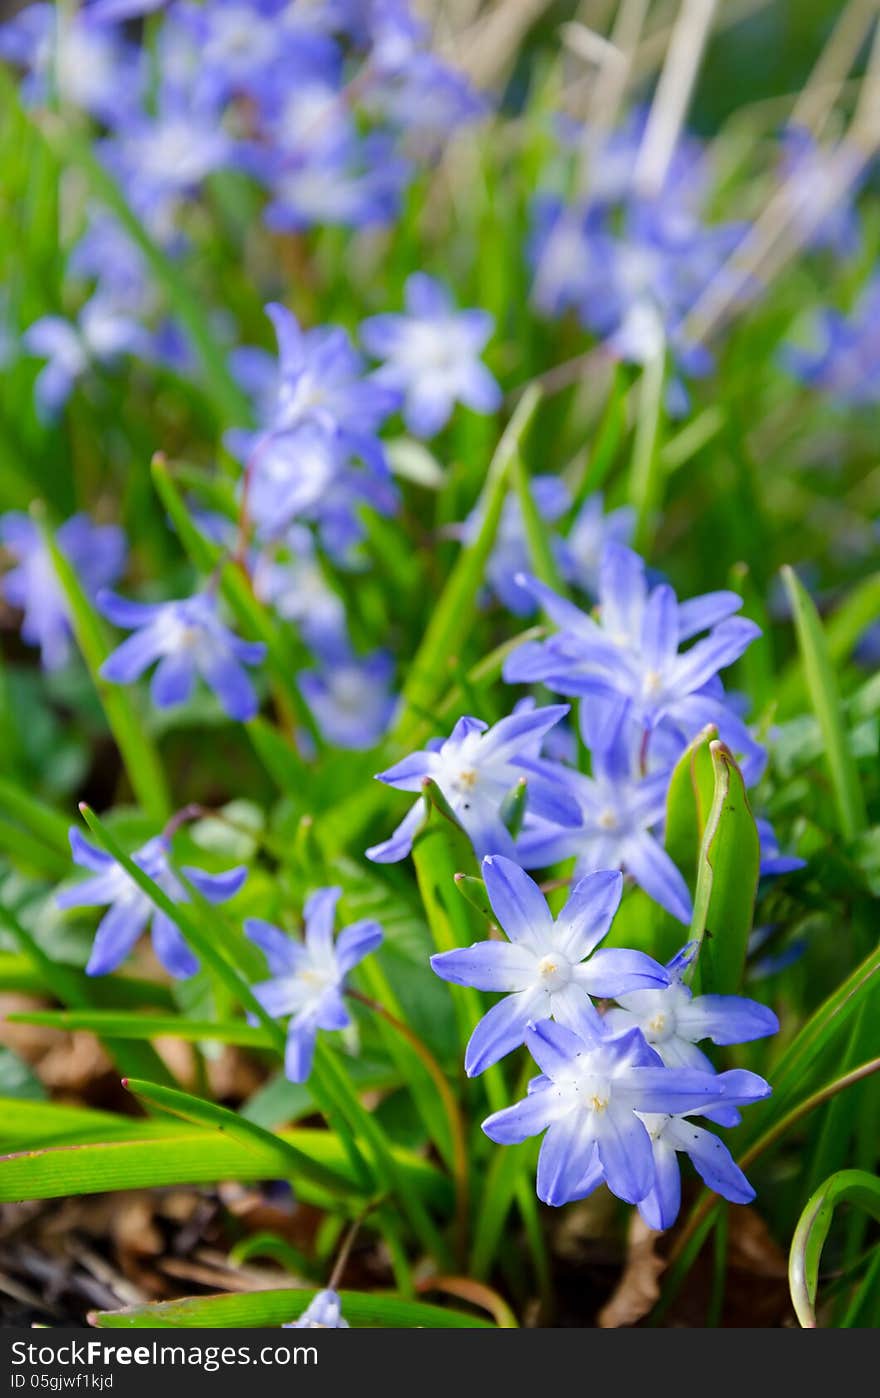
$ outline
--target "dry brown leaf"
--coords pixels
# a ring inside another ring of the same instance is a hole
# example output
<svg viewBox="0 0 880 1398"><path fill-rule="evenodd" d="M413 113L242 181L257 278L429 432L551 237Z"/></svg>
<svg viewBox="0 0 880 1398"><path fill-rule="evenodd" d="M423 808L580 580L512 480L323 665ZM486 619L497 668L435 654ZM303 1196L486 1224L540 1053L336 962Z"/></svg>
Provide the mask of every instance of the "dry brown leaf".
<svg viewBox="0 0 880 1398"><path fill-rule="evenodd" d="M632 1214L628 1234L627 1257L623 1273L611 1298L600 1311L597 1320L600 1328L618 1328L634 1325L650 1311L660 1295L658 1280L667 1263L656 1254L657 1242L664 1234L649 1228L634 1209Z"/></svg>

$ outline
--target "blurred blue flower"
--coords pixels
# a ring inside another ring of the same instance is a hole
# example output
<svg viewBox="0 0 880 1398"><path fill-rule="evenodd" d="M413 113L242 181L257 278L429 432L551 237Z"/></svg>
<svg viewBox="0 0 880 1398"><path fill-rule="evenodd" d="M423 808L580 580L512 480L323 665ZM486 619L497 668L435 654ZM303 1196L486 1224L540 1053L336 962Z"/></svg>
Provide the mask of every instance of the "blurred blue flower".
<svg viewBox="0 0 880 1398"><path fill-rule="evenodd" d="M533 596L517 582L517 576L528 567L530 555L521 508L517 496L510 494L505 499L495 538L494 546L485 570L485 582L506 608L515 615L528 615L535 611L537 605ZM558 521L570 507L571 499L568 487L558 476L534 476L530 482L532 496L541 520L550 525ZM484 513L478 505L456 531L461 540L469 543L477 536L482 526ZM564 569L568 558L566 544L561 538L548 530L550 545L559 566Z"/></svg>
<svg viewBox="0 0 880 1398"><path fill-rule="evenodd" d="M492 334L493 317L483 310L455 310L447 290L433 278L418 272L407 279L405 291L406 307L405 314L383 314L369 318L361 325L361 338L368 352L385 363L373 376L375 382L402 396L404 418L410 431L420 437L432 437L446 425L457 401L481 413L492 413L500 406L502 391L479 357Z"/></svg>
<svg viewBox="0 0 880 1398"><path fill-rule="evenodd" d="M149 925L155 954L169 974L179 979L193 975L200 965L174 922L153 904L148 896L110 855L88 842L75 827L71 829L69 838L75 863L90 871L93 876L56 895L58 908L66 909L110 905L99 924L86 970L88 975L104 975L114 970L127 956L142 933ZM169 865L170 841L159 835L131 855L132 860L175 903L188 903L189 893ZM182 867L181 872L203 898L214 904L225 902L240 890L249 872L244 866L218 874L209 874L196 868Z"/></svg>
<svg viewBox="0 0 880 1398"><path fill-rule="evenodd" d="M843 406L864 407L880 402L880 277L875 276L867 282L853 311L847 315L833 309L824 309L811 318L812 347L789 343L783 346L781 360L788 371L809 386L822 391Z"/></svg>
<svg viewBox="0 0 880 1398"><path fill-rule="evenodd" d="M304 1082L310 1074L317 1031L346 1029L351 1020L343 999L346 977L353 967L382 943L382 928L377 922L363 919L343 929L334 943L333 931L336 905L342 890L334 887L320 889L311 895L304 908L305 940L299 943L272 924L252 917L245 921L246 936L264 952L273 978L254 986L254 993L267 1013L273 1017L292 1016L288 1026L285 1071L289 1081Z"/></svg>
<svg viewBox="0 0 880 1398"><path fill-rule="evenodd" d="M296 624L308 646L320 654L343 646L346 638L345 609L341 598L328 583L320 566L312 536L306 526L291 526L280 539L262 548L254 560L252 574L255 595L272 608L284 620Z"/></svg>
<svg viewBox="0 0 880 1398"><path fill-rule="evenodd" d="M258 665L265 657L265 645L240 639L220 621L216 598L206 591L185 599L153 604L134 602L107 591L98 595L98 606L106 617L121 628L133 628L133 633L103 662L101 676L118 684L131 684L158 660L150 690L153 702L160 710L184 703L191 697L197 676L201 676L230 718L246 722L258 712L258 698L244 667Z"/></svg>
<svg viewBox="0 0 880 1398"><path fill-rule="evenodd" d="M586 1016L576 1031L547 1019L526 1028L525 1043L541 1070L541 1076L531 1082L527 1098L490 1116L482 1125L487 1136L501 1144L515 1144L546 1131L538 1159L537 1194L546 1204L560 1205L589 1192L602 1178L613 1194L629 1203L640 1203L655 1187L657 1178L651 1139L641 1116L648 1114L679 1115L727 1103L734 1104L761 1099L770 1092L765 1081L741 1069L714 1076L699 1070L666 1068L637 1029L615 1036Z"/></svg>
<svg viewBox="0 0 880 1398"><path fill-rule="evenodd" d="M568 826L579 824L579 809L563 778L562 768L537 756L544 734L569 711L566 704L513 713L491 727L474 717L460 717L448 739L432 741L425 750L414 752L376 778L400 791L419 792L428 777L435 782L471 840L478 857L497 852L514 858L515 844L502 819L505 801L524 778L527 786L527 809L549 820ZM365 851L373 862L393 863L408 855L422 815L422 803L418 800L390 839Z"/></svg>
<svg viewBox="0 0 880 1398"><path fill-rule="evenodd" d="M565 577L592 598L598 597L601 558L607 544L629 545L635 525L635 510L627 505L605 512L602 492L594 492L585 499L565 538L563 568Z"/></svg>
<svg viewBox="0 0 880 1398"><path fill-rule="evenodd" d="M770 822L764 818L756 817L756 826L758 831L760 847L760 877L773 877L797 871L806 867L807 861L797 856L783 854L778 839Z"/></svg>
<svg viewBox="0 0 880 1398"><path fill-rule="evenodd" d="M95 364L106 364L127 353L148 357L150 345L149 335L128 310L110 296L97 293L83 306L75 322L56 315L41 317L24 332L22 343L27 352L48 361L35 380L34 389L37 408L44 418L54 417L64 405L78 380Z"/></svg>
<svg viewBox="0 0 880 1398"><path fill-rule="evenodd" d="M349 1324L341 1314L341 1300L336 1290L326 1289L317 1293L298 1319L284 1324L281 1328L349 1328Z"/></svg>
<svg viewBox="0 0 880 1398"><path fill-rule="evenodd" d="M37 525L27 515L11 512L0 517L0 542L14 565L3 577L0 590L7 603L24 611L21 634L26 644L40 647L42 668L50 671L60 669L70 657L71 633L68 605ZM123 571L127 549L126 537L117 526L96 526L86 514L78 514L65 522L57 531L56 541L60 550L72 565L87 596L93 600L100 589L114 583Z"/></svg>
<svg viewBox="0 0 880 1398"><path fill-rule="evenodd" d="M387 731L396 705L396 697L391 688L395 667L394 656L383 650L362 658L353 655L346 639L331 638L329 645L326 639L318 646L320 666L317 670L299 672L297 681L322 735L328 743L345 750L365 750L374 747Z"/></svg>
<svg viewBox="0 0 880 1398"><path fill-rule="evenodd" d="M840 184L841 166L851 159L855 168L860 160L856 150L849 153L846 144L822 148L808 128L790 123L780 134L780 177L783 181L789 218L807 235L807 246L828 249L840 258L852 257L859 249L861 241L858 215L855 200L863 175ZM823 199L829 206L817 223L814 211Z"/></svg>
<svg viewBox="0 0 880 1398"><path fill-rule="evenodd" d="M482 872L494 914L509 941L490 940L431 956L431 966L442 979L481 990L509 992L479 1021L467 1045L464 1068L469 1077L477 1075L523 1043L527 1027L535 1020L552 1018L577 1030L584 1019L601 1022L590 997L615 997L625 991L666 985L666 972L656 961L641 952L616 949L595 950L609 931L622 897L622 876L613 871L594 872L577 883L558 917L554 919L540 889L517 864L496 854L482 860Z"/></svg>
<svg viewBox="0 0 880 1398"><path fill-rule="evenodd" d="M643 560L622 545L608 544L600 566L598 620L562 598L536 579L523 575L522 580L560 630L548 640L523 644L508 658L502 674L508 683L540 681L560 693L588 697L590 702L579 707L584 739L593 750L609 749L626 722L649 732L662 723L689 740L708 724L715 723L722 738L736 751L742 739L754 742L719 690L717 672L736 661L761 631L752 621L730 615L741 606L741 599L733 592L715 592L679 604L672 588L663 582L649 590ZM682 653L679 646L704 630L710 633Z"/></svg>
<svg viewBox="0 0 880 1398"><path fill-rule="evenodd" d="M142 72L139 55L115 29L98 20L104 18L92 11L99 7L80 6L77 12L66 11L49 2L27 5L0 27L0 57L26 71L28 75L22 89L25 100L30 103L46 103L54 91L62 101L106 120L112 120L133 91L139 90Z"/></svg>

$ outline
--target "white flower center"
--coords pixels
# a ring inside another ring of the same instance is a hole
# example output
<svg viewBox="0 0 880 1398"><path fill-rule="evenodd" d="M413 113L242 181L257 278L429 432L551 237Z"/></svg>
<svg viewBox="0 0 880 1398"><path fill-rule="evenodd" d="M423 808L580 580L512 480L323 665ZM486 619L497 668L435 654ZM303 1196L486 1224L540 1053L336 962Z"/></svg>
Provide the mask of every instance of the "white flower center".
<svg viewBox="0 0 880 1398"><path fill-rule="evenodd" d="M600 828L610 831L617 829L618 825L618 817L616 811L610 807L606 807L600 814L596 822Z"/></svg>
<svg viewBox="0 0 880 1398"><path fill-rule="evenodd" d="M660 671L654 669L646 671L643 677L642 686L643 696L646 698L657 698L661 692L663 687L663 677Z"/></svg>
<svg viewBox="0 0 880 1398"><path fill-rule="evenodd" d="M553 953L543 957L538 963L537 972L544 989L552 992L561 989L570 982L572 971L571 963L563 956L557 953Z"/></svg>

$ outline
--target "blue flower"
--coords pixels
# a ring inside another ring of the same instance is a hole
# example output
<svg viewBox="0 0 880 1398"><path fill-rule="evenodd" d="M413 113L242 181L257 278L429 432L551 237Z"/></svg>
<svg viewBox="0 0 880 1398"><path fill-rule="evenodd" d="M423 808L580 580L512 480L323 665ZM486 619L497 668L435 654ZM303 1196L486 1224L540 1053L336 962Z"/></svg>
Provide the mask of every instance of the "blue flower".
<svg viewBox="0 0 880 1398"><path fill-rule="evenodd" d="M689 890L680 872L653 832L663 823L670 773L668 767L644 776L635 775L632 739L619 735L608 749L593 752L593 774L590 778L574 771L565 773L569 787L581 807L582 817L579 827L563 829L542 821L529 820L517 843L517 855L526 868L545 867L575 855L575 878L600 869L619 869L630 875L645 892L678 920L689 925L693 910Z"/></svg>
<svg viewBox="0 0 880 1398"><path fill-rule="evenodd" d="M347 750L365 750L374 747L388 729L396 704L396 697L390 688L395 668L393 657L387 651L378 651L361 659L352 653L346 639L342 644L335 640L328 646L324 643L320 669L301 672L297 677L298 684L324 738L336 747Z"/></svg>
<svg viewBox="0 0 880 1398"><path fill-rule="evenodd" d="M341 1315L341 1300L336 1290L326 1289L317 1293L298 1319L284 1324L281 1328L349 1328L349 1324Z"/></svg>
<svg viewBox="0 0 880 1398"><path fill-rule="evenodd" d="M769 1086L758 1076L740 1069L715 1076L701 1071L665 1067L637 1029L614 1037L585 1017L577 1032L546 1019L526 1029L526 1045L541 1070L525 1099L490 1116L482 1125L487 1136L501 1144L514 1144L546 1131L538 1158L537 1193L544 1202L557 1206L588 1193L602 1178L615 1196L637 1205L655 1188L657 1177L652 1141L641 1116L704 1111L721 1103L739 1104L768 1095Z"/></svg>
<svg viewBox="0 0 880 1398"><path fill-rule="evenodd" d="M106 591L97 598L103 615L120 627L133 629L133 633L105 661L100 671L103 677L121 685L135 682L154 662L159 661L151 683L151 698L160 710L187 702L192 692L198 674L213 691L230 718L245 722L257 715L258 698L244 667L260 664L266 655L263 643L247 642L234 635L219 619L216 598L206 591L185 599L154 604L134 602Z"/></svg>
<svg viewBox="0 0 880 1398"><path fill-rule="evenodd" d="M629 545L635 525L635 511L629 506L622 506L605 513L602 492L596 492L587 497L568 531L564 546L564 576L592 598L598 596L601 559L607 544Z"/></svg>
<svg viewBox="0 0 880 1398"><path fill-rule="evenodd" d="M587 746L601 750L610 747L626 721L650 731L662 723L689 739L711 722L734 750L753 740L717 689L717 672L737 660L761 631L752 621L732 616L742 602L733 592L714 592L679 604L672 588L665 583L648 590L643 560L621 545L608 544L600 568L598 621L532 578L521 578L560 630L546 641L525 644L511 655L502 671L507 682L542 682L561 693L587 697L591 702L581 705L581 726ZM680 645L702 631L710 633L682 653Z"/></svg>
<svg viewBox="0 0 880 1398"><path fill-rule="evenodd" d="M550 1017L577 1030L584 1019L601 1023L590 996L614 998L626 990L666 985L666 972L656 961L641 952L615 949L595 950L611 928L622 895L622 877L618 872L602 871L591 874L577 883L558 918L554 919L539 888L516 863L497 855L483 859L482 870L492 908L509 941L490 940L430 957L433 970L445 980L483 990L509 992L478 1023L466 1048L465 1069L469 1077L478 1074L522 1044L530 1022Z"/></svg>
<svg viewBox="0 0 880 1398"><path fill-rule="evenodd" d="M254 986L254 994L271 1017L292 1016L288 1027L285 1071L289 1081L302 1082L309 1077L318 1030L344 1030L351 1023L343 998L347 973L382 942L382 928L377 922L363 919L343 929L334 943L333 932L336 905L342 890L334 887L318 889L308 900L304 908L305 942L296 942L278 928L262 920L251 918L245 921L246 935L264 952L273 978Z"/></svg>
<svg viewBox="0 0 880 1398"><path fill-rule="evenodd" d="M399 791L419 792L426 778L434 780L471 840L479 857L492 853L515 855L514 842L503 821L503 805L522 778L527 782L527 808L545 819L575 826L579 821L579 808L561 778L561 768L537 756L544 734L569 711L565 704L511 714L492 727L474 717L459 718L450 736L414 753L376 777ZM415 804L390 839L365 851L374 862L395 862L408 855L421 818L421 801Z"/></svg>
<svg viewBox="0 0 880 1398"><path fill-rule="evenodd" d="M297 525L288 529L280 539L262 548L253 561L252 577L255 596L273 608L279 618L297 625L303 638L311 648L321 654L339 650L346 642L345 608L341 598L328 583L320 564L311 533L305 526Z"/></svg>
<svg viewBox="0 0 880 1398"><path fill-rule="evenodd" d="M535 598L515 580L528 567L529 551L521 508L517 496L509 495L504 502L493 549L485 570L485 578L488 585L507 609L516 615L528 615L536 609ZM534 503L541 518L548 525L556 522L565 514L571 503L570 493L564 481L556 476L534 476L530 483ZM469 542L478 534L483 522L483 510L478 506L457 531L462 540ZM548 532L551 547L559 565L564 568L567 561L567 550L564 540Z"/></svg>
<svg viewBox="0 0 880 1398"><path fill-rule="evenodd" d="M174 922L155 906L124 869L107 853L88 842L74 827L69 837L75 863L90 871L93 876L58 894L55 902L62 909L109 905L98 927L86 971L93 976L110 973L125 959L145 929L150 926L154 952L164 967L173 977L184 978L195 973L199 964ZM188 892L169 864L170 843L160 836L153 838L130 857L175 903L189 902ZM216 904L226 901L237 893L247 877L247 868L240 867L215 875L184 866L181 872L203 897Z"/></svg>
<svg viewBox="0 0 880 1398"><path fill-rule="evenodd" d="M773 877L797 871L805 867L807 861L797 856L783 854L777 837L770 822L763 818L758 817L755 822L758 831L760 848L760 877Z"/></svg>
<svg viewBox="0 0 880 1398"><path fill-rule="evenodd" d="M845 143L829 148L822 148L808 128L789 124L780 135L780 169L788 217L806 235L808 247L830 249L840 258L854 255L859 249L861 240L855 199L865 172L844 183L839 176L848 159L852 161L854 175L861 161L856 151L849 152ZM816 221L815 210L824 199L828 205L820 219Z"/></svg>
<svg viewBox="0 0 880 1398"><path fill-rule="evenodd" d="M23 89L25 100L31 103L45 103L51 92L56 91L62 102L88 111L101 118L112 120L129 93L139 86L138 57L116 31L99 22L89 6L77 14L59 12L55 4L39 3L27 6L0 28L0 57L27 71L28 76Z"/></svg>
<svg viewBox="0 0 880 1398"><path fill-rule="evenodd" d="M437 281L419 272L406 279L406 314L384 314L369 318L361 325L361 337L368 352L386 362L374 375L375 381L403 396L403 415L409 429L418 437L432 437L446 424L457 401L481 413L493 413L501 403L501 389L478 357L492 334L494 319L483 310L456 311L447 290Z"/></svg>
<svg viewBox="0 0 880 1398"><path fill-rule="evenodd" d="M244 368L265 416L263 429L256 434L237 430L226 434L228 448L248 465L248 509L264 538L283 534L295 520L314 520L320 527L326 548L339 558L361 537L356 508L363 502L384 513L392 513L397 499L377 429L398 404L398 396L365 376L363 362L344 329L325 326L303 333L291 312L274 303L266 309L276 329L280 357L274 375L264 357L238 358L239 373Z"/></svg>
<svg viewBox="0 0 880 1398"><path fill-rule="evenodd" d="M93 364L107 364L126 353L149 354L149 335L133 316L110 296L98 293L85 304L75 322L53 315L41 317L24 332L22 343L27 352L48 361L36 378L34 389L38 409L43 417L52 418L60 411L78 381Z"/></svg>
<svg viewBox="0 0 880 1398"><path fill-rule="evenodd" d="M713 1071L711 1060L695 1045L706 1038L718 1046L747 1042L778 1032L779 1022L773 1011L756 1001L733 995L703 995L695 997L682 979L697 950L696 944L689 943L667 965L668 983L665 989L629 992L617 997L618 1007L607 1011L606 1022L611 1032L623 1032L637 1027L667 1066ZM723 1107L718 1113L705 1113L723 1125L736 1125L739 1113Z"/></svg>
<svg viewBox="0 0 880 1398"><path fill-rule="evenodd" d="M668 1066L712 1071L711 1062L697 1046L698 1041L708 1040L717 1045L732 1045L750 1041L778 1032L779 1022L773 1011L758 1002L738 996L713 994L694 997L682 978L696 951L694 944L687 944L667 966L668 978L666 985L616 996L619 1008L608 1010L605 1021L615 1033L637 1028Z"/></svg>
<svg viewBox="0 0 880 1398"><path fill-rule="evenodd" d="M71 649L71 632L67 602L36 524L27 515L11 512L0 517L0 542L15 565L4 575L0 589L7 603L24 611L21 636L26 643L40 648L42 666L47 670L58 670L68 661ZM116 526L97 526L85 514L78 514L64 523L57 532L57 546L72 565L87 596L93 599L100 589L116 581L124 567L127 544L123 532Z"/></svg>
<svg viewBox="0 0 880 1398"><path fill-rule="evenodd" d="M362 137L353 133L325 148L306 145L301 152L286 153L283 149L271 150L256 162L255 171L269 186L272 196L264 216L268 228L283 232L295 232L316 225L338 226L359 228L390 223L396 214L410 168L395 150L393 141L386 132L376 130Z"/></svg>
<svg viewBox="0 0 880 1398"><path fill-rule="evenodd" d="M866 284L853 311L847 315L829 308L812 318L812 336L814 343L808 346L789 344L783 347L781 359L788 371L808 385L824 392L841 405L859 407L876 403L880 397L880 352L876 332L877 318L880 313L880 277L875 276Z"/></svg>

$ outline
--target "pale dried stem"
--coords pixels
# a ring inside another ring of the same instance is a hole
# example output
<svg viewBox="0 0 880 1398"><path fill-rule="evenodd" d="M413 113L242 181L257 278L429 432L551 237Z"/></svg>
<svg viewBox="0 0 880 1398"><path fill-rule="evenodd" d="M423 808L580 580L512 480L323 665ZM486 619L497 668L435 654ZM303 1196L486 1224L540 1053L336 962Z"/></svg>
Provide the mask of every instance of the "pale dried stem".
<svg viewBox="0 0 880 1398"><path fill-rule="evenodd" d="M717 0L682 0L680 11L674 27L637 158L633 179L636 192L651 198L662 189L688 109L707 38L715 16Z"/></svg>

